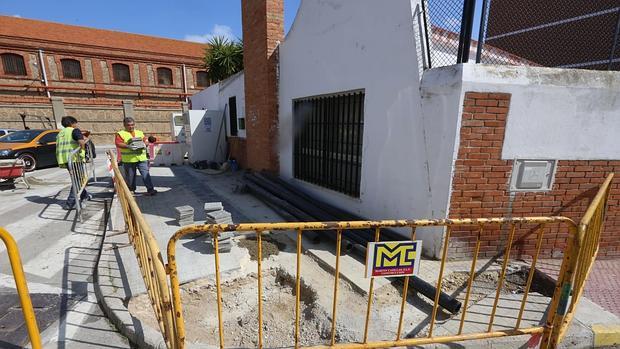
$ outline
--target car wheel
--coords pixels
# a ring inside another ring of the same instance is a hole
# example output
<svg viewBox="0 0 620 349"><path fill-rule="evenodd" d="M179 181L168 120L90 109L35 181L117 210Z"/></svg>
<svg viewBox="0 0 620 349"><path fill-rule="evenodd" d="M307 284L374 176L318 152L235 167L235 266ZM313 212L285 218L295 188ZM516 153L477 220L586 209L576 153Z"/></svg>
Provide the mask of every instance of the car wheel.
<svg viewBox="0 0 620 349"><path fill-rule="evenodd" d="M32 154L26 153L19 155L18 159L24 161L25 165L25 170L29 172L29 171L33 171L36 167L37 163L35 158Z"/></svg>

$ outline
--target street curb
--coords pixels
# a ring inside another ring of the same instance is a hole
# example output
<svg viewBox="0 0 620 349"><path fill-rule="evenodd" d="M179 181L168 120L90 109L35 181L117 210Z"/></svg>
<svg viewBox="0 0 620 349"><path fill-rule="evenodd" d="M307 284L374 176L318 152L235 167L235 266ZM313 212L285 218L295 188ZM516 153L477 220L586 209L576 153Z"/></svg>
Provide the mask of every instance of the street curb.
<svg viewBox="0 0 620 349"><path fill-rule="evenodd" d="M612 346L620 344L620 325L600 324L592 324L591 328L594 335L594 347L601 347Z"/></svg>
<svg viewBox="0 0 620 349"><path fill-rule="evenodd" d="M111 272L110 263L114 263L119 267L114 258L107 258L108 256L103 253L106 245L109 247L115 246L116 242L111 242L112 238L107 233L102 245L101 257L95 269L94 282L94 290L97 300L106 316L115 326L121 334L128 338L129 341L140 348L159 349L167 349L166 344L160 332L144 324L138 319L132 316L129 312L126 304L131 297L116 277L111 277L110 272ZM118 213L120 207L116 194L112 200L111 214L116 204ZM118 267L117 273L125 272ZM112 213L109 220L114 220ZM108 231L108 233L113 233L118 231ZM106 282L102 284L102 279ZM105 280L105 276L109 277Z"/></svg>

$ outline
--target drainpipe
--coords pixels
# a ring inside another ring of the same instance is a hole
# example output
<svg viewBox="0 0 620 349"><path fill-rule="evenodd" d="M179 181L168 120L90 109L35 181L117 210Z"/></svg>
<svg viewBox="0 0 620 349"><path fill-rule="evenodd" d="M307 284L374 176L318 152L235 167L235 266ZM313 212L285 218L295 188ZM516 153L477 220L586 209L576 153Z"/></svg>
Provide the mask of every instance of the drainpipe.
<svg viewBox="0 0 620 349"><path fill-rule="evenodd" d="M39 48L38 53L40 65L40 72L42 76L42 83L43 81L45 87L49 87L48 86L48 82L45 67L43 55L43 51ZM51 95L48 89L46 88L46 94L49 99Z"/></svg>
<svg viewBox="0 0 620 349"><path fill-rule="evenodd" d="M185 64L182 64L182 72L183 86L184 94L188 94L187 93L187 85L186 72L186 68ZM188 100L188 99L187 95L185 95L185 101L187 104Z"/></svg>

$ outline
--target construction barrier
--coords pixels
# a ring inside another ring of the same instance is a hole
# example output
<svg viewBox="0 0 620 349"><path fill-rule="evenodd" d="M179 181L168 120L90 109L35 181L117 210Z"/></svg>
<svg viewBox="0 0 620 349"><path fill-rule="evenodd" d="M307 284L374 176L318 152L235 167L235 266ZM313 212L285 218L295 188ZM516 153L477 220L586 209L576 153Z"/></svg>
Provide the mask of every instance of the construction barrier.
<svg viewBox="0 0 620 349"><path fill-rule="evenodd" d="M93 181L96 181L95 166L93 148L90 140L89 139L85 145L85 157L83 160L78 154L81 152L82 148L78 147L68 155L67 167L69 171L72 186L71 191L72 189L76 202L76 210L79 220L82 221L82 208L80 196L85 189L91 177Z"/></svg>
<svg viewBox="0 0 620 349"><path fill-rule="evenodd" d="M21 260L16 242L13 238L5 229L0 227L0 238L4 243L6 247L14 278L18 294L20 301L24 319L31 343L33 349L38 349L42 348L40 335L26 280L25 277Z"/></svg>
<svg viewBox="0 0 620 349"><path fill-rule="evenodd" d="M597 255L606 212L608 199L614 174L612 173L607 176L579 223L577 236L573 241L564 257L553 299L554 303L552 309L556 312L552 323L546 325L553 328L548 337L543 338L543 344L550 343L559 343L564 336L576 311L576 307L583 293L586 281Z"/></svg>
<svg viewBox="0 0 620 349"><path fill-rule="evenodd" d="M217 237L220 233L232 231L242 234L256 235L257 249L257 338L258 348L263 348L262 239L264 232L280 233L287 231L296 231L295 317L293 346L300 347L300 304L302 237L305 231L336 230L336 240L331 322L331 340L325 345L310 346L304 348L339 348L350 349L399 347L495 338L500 337L524 335L538 335L542 337L540 348L556 348L570 323L590 269L595 258L605 213L605 206L613 174L608 176L578 226L571 219L559 216L543 217L373 221L224 224L193 225L181 228L170 239L167 246L167 266L163 263L160 251L150 228L144 220L136 203L120 175L113 154L108 152L113 167L115 184L125 217L131 242L136 253L148 292L160 329L169 348L185 348L185 328L176 258L176 243L184 236L191 234L210 234L213 242L217 306L219 346L224 349L224 329L220 266L220 256ZM410 278L405 276L400 310L397 334L393 340L369 341L368 334L374 287L374 279L370 279L363 341L358 343L336 343L337 306L339 291L341 246L343 231L350 231L370 229L374 230L374 240L379 242L382 229L393 228L409 228L414 241L417 227L445 227L442 255L428 333L425 337L402 338L403 317ZM476 227L478 232L469 275L464 303L460 316L459 330L452 334L439 336L434 334L445 264L448 258L448 247L451 231L462 227ZM476 267L483 230L508 226L508 237L501 258L502 265L488 324L485 332L463 333ZM545 325L531 326L521 326L541 247L546 232L545 227L550 224L557 225L567 233L568 239L558 280L547 313ZM514 328L507 330L494 330L495 319L501 292L504 285L510 253L513 248L517 229L532 224L536 225L535 234L530 234L535 240L535 248ZM170 287L165 276L166 272L170 278Z"/></svg>
<svg viewBox="0 0 620 349"><path fill-rule="evenodd" d="M112 169L116 193L121 205L130 242L134 249L140 270L160 329L168 348L176 349L178 341L177 326L171 302L171 290L168 285L165 267L158 245L150 227L146 222L132 194L126 184L118 168L117 162L113 152L108 150L109 163Z"/></svg>

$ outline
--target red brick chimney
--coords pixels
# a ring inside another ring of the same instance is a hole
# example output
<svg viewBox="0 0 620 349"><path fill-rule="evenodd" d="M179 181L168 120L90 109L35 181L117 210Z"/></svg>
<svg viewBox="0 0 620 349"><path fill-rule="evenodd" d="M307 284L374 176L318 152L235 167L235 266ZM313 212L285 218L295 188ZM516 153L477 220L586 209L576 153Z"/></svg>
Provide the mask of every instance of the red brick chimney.
<svg viewBox="0 0 620 349"><path fill-rule="evenodd" d="M277 44L284 38L284 9L283 0L242 0L242 16L244 55L246 137L247 167L253 170L265 170L278 173L279 167L277 147L278 123L278 82L277 71L278 59Z"/></svg>

